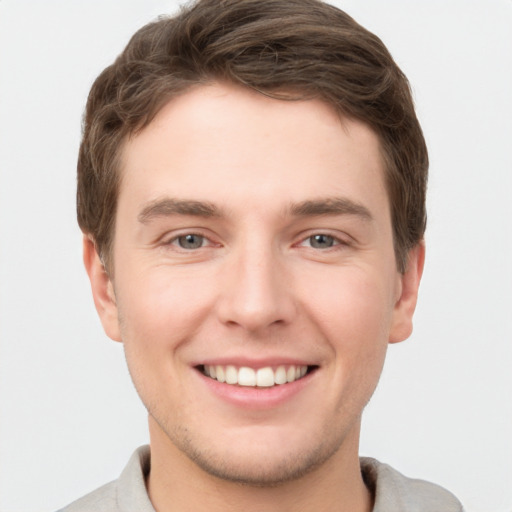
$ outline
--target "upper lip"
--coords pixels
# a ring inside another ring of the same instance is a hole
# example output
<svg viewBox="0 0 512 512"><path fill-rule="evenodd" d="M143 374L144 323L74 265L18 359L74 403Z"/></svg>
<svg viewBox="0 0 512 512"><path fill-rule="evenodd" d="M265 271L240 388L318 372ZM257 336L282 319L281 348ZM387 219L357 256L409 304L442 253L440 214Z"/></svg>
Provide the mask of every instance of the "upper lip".
<svg viewBox="0 0 512 512"><path fill-rule="evenodd" d="M309 359L304 359L293 357L252 358L240 356L238 357L223 357L207 358L196 361L191 365L195 367L207 365L214 366L224 366L247 367L257 369L267 367L290 366L318 366L318 363Z"/></svg>

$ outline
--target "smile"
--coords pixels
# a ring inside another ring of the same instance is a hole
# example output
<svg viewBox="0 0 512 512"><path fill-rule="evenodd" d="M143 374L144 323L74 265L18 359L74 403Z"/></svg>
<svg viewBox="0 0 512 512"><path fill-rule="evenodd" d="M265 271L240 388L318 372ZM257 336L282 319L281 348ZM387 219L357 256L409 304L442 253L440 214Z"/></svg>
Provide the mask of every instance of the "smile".
<svg viewBox="0 0 512 512"><path fill-rule="evenodd" d="M294 382L304 377L308 372L308 366L304 365L283 365L273 368L269 366L256 369L244 366L238 367L231 365L205 365L201 367L203 374L221 383L249 387L265 387L267 388L288 383Z"/></svg>

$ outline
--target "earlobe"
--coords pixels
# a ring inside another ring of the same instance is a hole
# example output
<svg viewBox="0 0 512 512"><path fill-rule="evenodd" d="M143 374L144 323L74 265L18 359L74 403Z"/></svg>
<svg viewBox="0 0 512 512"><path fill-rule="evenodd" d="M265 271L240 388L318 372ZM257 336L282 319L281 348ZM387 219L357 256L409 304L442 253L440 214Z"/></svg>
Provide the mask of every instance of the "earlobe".
<svg viewBox="0 0 512 512"><path fill-rule="evenodd" d="M84 235L83 240L83 257L84 263L90 282L95 306L106 334L115 341L122 341L119 328L118 311L112 282L106 271L104 266L99 256L93 239L89 235Z"/></svg>
<svg viewBox="0 0 512 512"><path fill-rule="evenodd" d="M407 267L405 271L400 277L400 293L394 307L393 318L389 339L389 343L397 343L405 340L411 335L413 327L413 316L416 306L420 281L422 276L425 257L425 246L423 241L422 241L409 251Z"/></svg>

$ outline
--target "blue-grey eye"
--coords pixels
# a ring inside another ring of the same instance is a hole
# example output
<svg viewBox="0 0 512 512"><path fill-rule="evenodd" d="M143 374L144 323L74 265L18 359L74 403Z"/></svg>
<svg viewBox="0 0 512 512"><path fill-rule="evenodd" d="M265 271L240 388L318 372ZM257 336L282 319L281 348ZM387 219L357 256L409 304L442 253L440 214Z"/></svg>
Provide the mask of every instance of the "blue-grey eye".
<svg viewBox="0 0 512 512"><path fill-rule="evenodd" d="M204 237L200 235L194 234L186 234L188 235L179 236L177 239L179 246L184 249L197 249L203 246L204 241Z"/></svg>
<svg viewBox="0 0 512 512"><path fill-rule="evenodd" d="M309 237L309 243L312 248L324 249L333 247L335 244L335 240L333 236L322 234L317 234Z"/></svg>

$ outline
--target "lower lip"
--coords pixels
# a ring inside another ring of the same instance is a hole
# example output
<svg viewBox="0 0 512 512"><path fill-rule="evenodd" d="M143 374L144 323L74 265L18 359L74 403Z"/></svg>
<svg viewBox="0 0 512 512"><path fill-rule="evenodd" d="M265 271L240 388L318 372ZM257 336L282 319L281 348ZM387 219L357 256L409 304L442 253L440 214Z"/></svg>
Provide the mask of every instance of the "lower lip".
<svg viewBox="0 0 512 512"><path fill-rule="evenodd" d="M196 369L197 374L210 391L224 401L241 408L254 409L267 409L280 406L291 399L303 390L310 382L314 376L316 370L293 382L269 387L252 387L226 384L206 376Z"/></svg>

